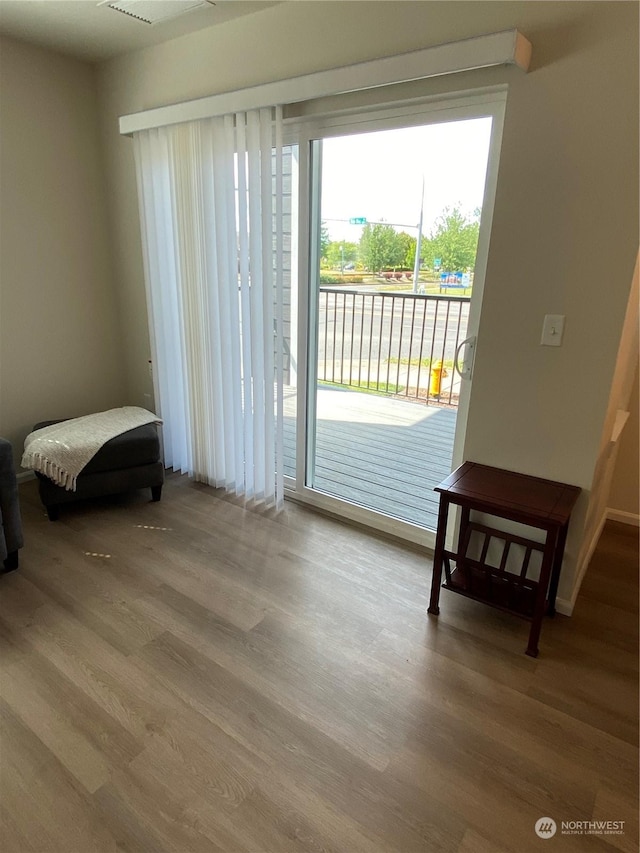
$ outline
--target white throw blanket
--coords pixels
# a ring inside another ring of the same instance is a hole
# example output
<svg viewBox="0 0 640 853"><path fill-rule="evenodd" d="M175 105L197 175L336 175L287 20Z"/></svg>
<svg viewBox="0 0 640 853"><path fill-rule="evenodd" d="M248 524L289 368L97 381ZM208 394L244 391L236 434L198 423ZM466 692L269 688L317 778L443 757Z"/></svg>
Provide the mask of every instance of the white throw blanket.
<svg viewBox="0 0 640 853"><path fill-rule="evenodd" d="M29 434L25 440L24 453L21 463L23 467L32 469L45 475L58 485L68 490L76 491L77 476L107 441L127 431L149 423L163 423L156 415L140 407L122 407L65 421L39 429Z"/></svg>

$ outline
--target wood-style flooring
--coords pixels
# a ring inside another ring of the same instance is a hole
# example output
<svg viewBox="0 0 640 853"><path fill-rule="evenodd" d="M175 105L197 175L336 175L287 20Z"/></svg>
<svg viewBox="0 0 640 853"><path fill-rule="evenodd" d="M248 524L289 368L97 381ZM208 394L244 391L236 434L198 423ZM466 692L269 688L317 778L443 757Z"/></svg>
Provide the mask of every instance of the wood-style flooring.
<svg viewBox="0 0 640 853"><path fill-rule="evenodd" d="M638 562L637 529L607 524L571 619L560 616L544 624L538 660L523 655L529 624L443 591L440 618L426 616L431 564L427 556L288 503L282 513L246 511L238 501L172 474L159 504L145 493L64 508L57 523L47 521L32 481L21 488L26 543L18 572L0 577L0 849L2 853L120 851L155 853L288 853L292 851L356 853L583 851L638 851ZM561 821L625 821L621 835L562 835ZM540 817L555 819L556 837L543 841L533 831Z"/></svg>

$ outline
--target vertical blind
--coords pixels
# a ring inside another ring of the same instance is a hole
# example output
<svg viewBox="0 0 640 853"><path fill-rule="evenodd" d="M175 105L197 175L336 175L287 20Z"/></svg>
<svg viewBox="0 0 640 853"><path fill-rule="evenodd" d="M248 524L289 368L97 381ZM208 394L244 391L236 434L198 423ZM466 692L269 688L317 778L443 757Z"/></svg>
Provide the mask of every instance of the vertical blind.
<svg viewBox="0 0 640 853"><path fill-rule="evenodd" d="M247 501L281 505L283 498L282 429L283 425L282 202L282 110L276 106L138 132L134 135L136 166L157 403L164 425L165 464L198 480L245 497Z"/></svg>

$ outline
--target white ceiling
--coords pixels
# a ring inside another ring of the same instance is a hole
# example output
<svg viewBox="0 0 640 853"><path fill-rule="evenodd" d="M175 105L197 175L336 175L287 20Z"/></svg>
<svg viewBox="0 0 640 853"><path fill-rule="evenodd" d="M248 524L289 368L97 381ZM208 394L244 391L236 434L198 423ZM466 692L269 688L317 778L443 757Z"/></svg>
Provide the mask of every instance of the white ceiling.
<svg viewBox="0 0 640 853"><path fill-rule="evenodd" d="M276 5L276 0L216 0L216 5L210 5L189 11L178 17L161 23L150 25L103 5L98 5L98 0L0 0L0 33L56 50L89 61L101 61L123 53L159 43ZM154 0L160 4L164 0Z"/></svg>

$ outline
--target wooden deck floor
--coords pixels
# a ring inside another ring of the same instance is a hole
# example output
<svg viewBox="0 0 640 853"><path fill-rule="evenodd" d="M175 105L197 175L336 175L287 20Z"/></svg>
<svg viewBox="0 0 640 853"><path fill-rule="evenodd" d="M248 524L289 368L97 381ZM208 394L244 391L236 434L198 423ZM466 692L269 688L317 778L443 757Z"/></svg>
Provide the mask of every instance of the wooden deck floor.
<svg viewBox="0 0 640 853"><path fill-rule="evenodd" d="M437 496L432 489L450 473L456 415L456 411L359 392L319 388L317 405L316 460L314 488L429 529L435 529L437 518ZM285 473L293 477L295 460L295 393L292 389L285 395Z"/></svg>

